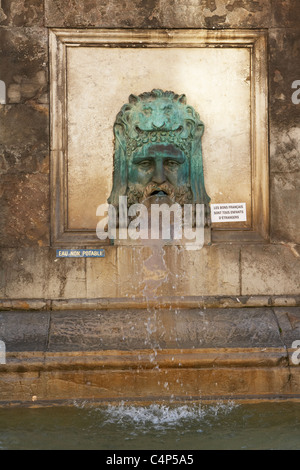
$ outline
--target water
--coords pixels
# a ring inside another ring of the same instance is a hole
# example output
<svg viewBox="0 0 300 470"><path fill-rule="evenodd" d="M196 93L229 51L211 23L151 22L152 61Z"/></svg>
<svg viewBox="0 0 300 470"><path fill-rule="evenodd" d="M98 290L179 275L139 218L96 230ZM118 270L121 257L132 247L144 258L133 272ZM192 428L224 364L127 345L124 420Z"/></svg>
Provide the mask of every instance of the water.
<svg viewBox="0 0 300 470"><path fill-rule="evenodd" d="M300 450L300 403L287 402L247 404L221 403L207 405L199 404L172 405L156 404L145 406L122 404L115 406L92 406L88 404L65 407L0 409L0 449L5 450L17 449L22 450L76 449L123 450L208 450L239 449L252 450L257 449Z"/></svg>

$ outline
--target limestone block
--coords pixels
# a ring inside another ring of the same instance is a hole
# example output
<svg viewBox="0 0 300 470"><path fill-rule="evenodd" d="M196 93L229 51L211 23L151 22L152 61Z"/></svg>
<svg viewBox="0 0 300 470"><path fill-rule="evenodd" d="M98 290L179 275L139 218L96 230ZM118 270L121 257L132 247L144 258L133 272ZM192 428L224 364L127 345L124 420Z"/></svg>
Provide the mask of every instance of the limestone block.
<svg viewBox="0 0 300 470"><path fill-rule="evenodd" d="M98 0L92 0L87 4L74 0L68 4L62 0L54 2L47 0L45 7L46 25L54 27L76 27L80 26L115 27L156 27L179 28L201 28L265 27L269 25L271 18L270 3L263 0L254 1L248 0L237 2L231 0L192 0L181 0L174 2L167 0L148 0L141 2L134 1L129 4L116 0L112 2L105 2Z"/></svg>
<svg viewBox="0 0 300 470"><path fill-rule="evenodd" d="M86 260L83 258L56 258L56 249L50 249L45 251L45 274L46 278L45 289L45 297L51 299L76 299L87 298L86 275Z"/></svg>
<svg viewBox="0 0 300 470"><path fill-rule="evenodd" d="M37 250L25 248L21 249L6 249L2 249L2 268L4 272L5 282L5 298L15 298L19 299L26 298L44 298L45 279L43 252L41 249Z"/></svg>
<svg viewBox="0 0 300 470"><path fill-rule="evenodd" d="M242 295L289 295L298 295L300 291L300 258L296 256L289 246L279 245L251 245L242 247L241 256L241 285Z"/></svg>
<svg viewBox="0 0 300 470"><path fill-rule="evenodd" d="M117 265L117 247L110 246L105 248L105 258L98 258L96 259L86 258L86 283L87 297L91 299L102 297L117 297L118 293L118 285L120 273L118 272Z"/></svg>
<svg viewBox="0 0 300 470"><path fill-rule="evenodd" d="M152 246L136 247L118 247L118 265L116 282L118 287L118 296L128 298L142 297L148 301L149 305L155 303L155 299L162 296L170 297L174 296L179 297L209 295L239 295L239 247L216 246L204 247L200 250L192 251L187 250L183 247L157 244Z"/></svg>
<svg viewBox="0 0 300 470"><path fill-rule="evenodd" d="M147 286L145 283L145 279L149 279L149 287L151 283L153 289L155 284L160 282L161 277L165 275L164 269L162 266L163 263L160 256L154 266L149 265L148 261L151 256L152 251L150 247L146 246L119 246L117 253L117 280L116 278L118 296L128 298L143 297L147 296Z"/></svg>
<svg viewBox="0 0 300 470"><path fill-rule="evenodd" d="M269 69L269 99L270 121L270 129L274 128L274 133L279 132L287 132L291 127L300 126L299 113L299 105L292 102L292 96L295 90L292 86L294 81L299 80L300 74L300 63L298 59L300 51L300 36L299 27L292 29L282 28L282 23L279 28L271 29L269 33L269 48L270 52ZM299 5L294 11L299 10Z"/></svg>
<svg viewBox="0 0 300 470"><path fill-rule="evenodd" d="M42 104L48 103L48 41L47 30L41 27L9 28L0 27L1 59L1 79L6 83L7 97L7 103L23 103L29 100Z"/></svg>
<svg viewBox="0 0 300 470"><path fill-rule="evenodd" d="M293 27L298 27L300 20L300 16L299 5L298 0L273 0L270 2L272 7L273 26L283 27L283 24L286 28Z"/></svg>
<svg viewBox="0 0 300 470"><path fill-rule="evenodd" d="M4 105L0 107L0 117L1 121L0 132L0 136L1 144L6 147L14 147L18 146L23 148L29 145L33 147L42 142L44 144L48 144L48 125L49 113L48 106L35 104L34 102L30 102L29 105L22 104L18 105Z"/></svg>
<svg viewBox="0 0 300 470"><path fill-rule="evenodd" d="M282 128L275 126L271 127L270 138L270 169L271 173L295 173L300 171L300 161L299 157L300 153L300 126L295 125L288 128ZM285 175L286 179L290 175Z"/></svg>
<svg viewBox="0 0 300 470"><path fill-rule="evenodd" d="M1 0L1 6L2 14L0 17L0 24L7 26L32 26L34 25L43 26L44 11L43 4L40 0Z"/></svg>
<svg viewBox="0 0 300 470"><path fill-rule="evenodd" d="M5 284L5 298L20 299L69 298L79 298L86 297L85 264L85 259L72 259L68 258L60 259L56 258L55 251L47 248L20 248L18 249L2 249L2 256Z"/></svg>
<svg viewBox="0 0 300 470"><path fill-rule="evenodd" d="M300 170L293 173L277 173L271 175L271 236L274 241L285 241L297 244L300 244L300 220L299 216L300 198Z"/></svg>
<svg viewBox="0 0 300 470"><path fill-rule="evenodd" d="M2 212L0 222L0 245L4 247L25 246L31 245L44 246L49 244L49 176L46 174L22 174L21 175L15 174L10 174L2 175L2 179L0 185L0 196Z"/></svg>
<svg viewBox="0 0 300 470"><path fill-rule="evenodd" d="M211 246L205 246L199 250L187 250L183 247L169 246L165 247L165 264L167 275L167 282L161 283L158 293L166 295L188 296L215 295L239 295L240 291L239 280L239 246L219 245L213 245Z"/></svg>
<svg viewBox="0 0 300 470"><path fill-rule="evenodd" d="M118 253L118 267L119 279L118 284L120 297L144 297L151 305L159 296L177 297L209 295L239 295L239 247L216 246L204 247L200 250L192 251L187 250L183 247L158 244L142 248L138 247L133 248L123 247Z"/></svg>
<svg viewBox="0 0 300 470"><path fill-rule="evenodd" d="M1 265L0 274L0 297L2 300L5 296L5 277L4 264L4 260L2 255L2 251L0 249L0 267Z"/></svg>
<svg viewBox="0 0 300 470"><path fill-rule="evenodd" d="M231 0L191 0L181 0L174 2L167 0L162 0L160 5L161 21L163 27L186 28L207 28L266 27L270 21L270 3L263 0L256 1L244 0L238 2Z"/></svg>
<svg viewBox="0 0 300 470"><path fill-rule="evenodd" d="M138 0L129 1L115 0L91 0L88 2L82 2L78 0L72 0L71 2L46 0L45 5L45 24L49 27L86 27L90 26L103 27L134 27L138 28L150 26L155 27L159 27L159 0L143 0L142 2Z"/></svg>
<svg viewBox="0 0 300 470"><path fill-rule="evenodd" d="M15 173L49 173L49 147L48 124L48 106L40 105L30 101L30 104L10 105L0 105L0 174Z"/></svg>

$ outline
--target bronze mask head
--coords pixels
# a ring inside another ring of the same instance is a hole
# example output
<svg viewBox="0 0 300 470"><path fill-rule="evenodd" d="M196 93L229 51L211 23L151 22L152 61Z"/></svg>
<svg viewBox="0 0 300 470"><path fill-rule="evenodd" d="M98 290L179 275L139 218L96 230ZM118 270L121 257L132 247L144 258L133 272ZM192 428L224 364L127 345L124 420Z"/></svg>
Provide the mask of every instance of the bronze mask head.
<svg viewBox="0 0 300 470"><path fill-rule="evenodd" d="M205 127L193 107L187 105L185 95L178 95L171 91L154 90L143 93L138 96L130 95L129 102L122 107L116 118L114 125L115 148L114 155L113 186L108 202L118 208L119 196L128 196L128 205L142 202L154 194L165 195L172 201L181 204L203 204L208 208L210 199L205 190L203 170L201 139Z"/></svg>

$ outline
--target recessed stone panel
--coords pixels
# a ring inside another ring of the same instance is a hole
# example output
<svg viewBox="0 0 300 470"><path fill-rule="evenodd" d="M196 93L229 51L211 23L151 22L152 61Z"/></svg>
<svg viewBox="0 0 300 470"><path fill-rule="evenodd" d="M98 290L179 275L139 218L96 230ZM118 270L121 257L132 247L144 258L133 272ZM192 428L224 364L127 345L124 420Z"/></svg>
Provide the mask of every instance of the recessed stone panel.
<svg viewBox="0 0 300 470"><path fill-rule="evenodd" d="M267 124L265 34L239 31L217 33L191 30L173 30L171 35L161 31L87 30L54 30L50 32L52 100L51 104L52 140L53 242L74 240L78 243L99 242L95 233L99 217L96 213L99 205L106 203L112 187L114 144L113 128L116 116L131 94L137 95L153 89L171 90L177 93L186 95L187 103L195 109L204 123L205 131L202 139L205 188L213 204L246 203L247 221L233 223L213 224L213 240L259 239L268 237L268 199Z"/></svg>

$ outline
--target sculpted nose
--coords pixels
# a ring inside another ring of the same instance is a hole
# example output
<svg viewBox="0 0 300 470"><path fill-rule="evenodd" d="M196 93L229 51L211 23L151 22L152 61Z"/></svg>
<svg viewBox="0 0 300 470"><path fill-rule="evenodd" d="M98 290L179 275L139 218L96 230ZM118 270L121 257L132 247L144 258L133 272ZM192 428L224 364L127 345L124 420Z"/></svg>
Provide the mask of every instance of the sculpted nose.
<svg viewBox="0 0 300 470"><path fill-rule="evenodd" d="M158 119L152 122L152 124L153 128L158 130L163 128L165 125L165 121L161 119Z"/></svg>
<svg viewBox="0 0 300 470"><path fill-rule="evenodd" d="M162 113L157 110L153 113L152 118L152 124L153 128L158 130L164 127L165 125L165 117Z"/></svg>
<svg viewBox="0 0 300 470"><path fill-rule="evenodd" d="M157 161L155 165L155 170L152 179L153 182L157 184L161 184L165 182L166 178L165 179L165 175L163 163L162 161Z"/></svg>

